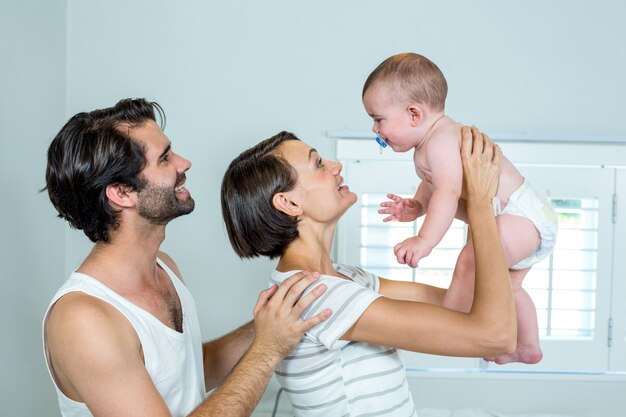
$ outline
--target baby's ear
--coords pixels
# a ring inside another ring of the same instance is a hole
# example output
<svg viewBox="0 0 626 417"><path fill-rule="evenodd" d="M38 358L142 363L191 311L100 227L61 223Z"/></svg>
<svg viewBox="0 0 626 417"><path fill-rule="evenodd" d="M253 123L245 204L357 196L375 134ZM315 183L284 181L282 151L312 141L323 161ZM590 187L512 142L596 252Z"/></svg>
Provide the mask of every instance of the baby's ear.
<svg viewBox="0 0 626 417"><path fill-rule="evenodd" d="M410 104L407 108L410 118L412 127L416 127L422 121L424 116L424 112L420 105L414 104Z"/></svg>
<svg viewBox="0 0 626 417"><path fill-rule="evenodd" d="M278 210L290 216L296 217L302 215L302 210L301 206L294 202L289 193L280 192L273 195L272 202L273 206Z"/></svg>

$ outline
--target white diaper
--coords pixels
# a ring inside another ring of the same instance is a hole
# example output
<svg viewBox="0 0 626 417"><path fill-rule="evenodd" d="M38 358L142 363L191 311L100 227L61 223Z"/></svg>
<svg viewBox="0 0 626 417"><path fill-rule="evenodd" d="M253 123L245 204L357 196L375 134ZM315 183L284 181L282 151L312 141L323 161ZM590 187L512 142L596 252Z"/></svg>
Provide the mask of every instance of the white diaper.
<svg viewBox="0 0 626 417"><path fill-rule="evenodd" d="M511 269L519 270L529 268L549 255L555 246L558 225L558 221L554 208L548 199L535 190L525 179L521 186L511 195L507 204L504 209L501 209L499 198L493 198L493 205L496 216L507 214L519 216L527 218L532 221L540 234L541 241L539 246L533 254L510 268Z"/></svg>

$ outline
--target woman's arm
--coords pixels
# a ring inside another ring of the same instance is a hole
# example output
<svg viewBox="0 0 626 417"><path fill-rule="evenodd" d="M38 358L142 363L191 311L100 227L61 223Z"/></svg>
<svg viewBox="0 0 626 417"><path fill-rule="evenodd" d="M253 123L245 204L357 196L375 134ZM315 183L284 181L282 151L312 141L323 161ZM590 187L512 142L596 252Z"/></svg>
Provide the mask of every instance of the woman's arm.
<svg viewBox="0 0 626 417"><path fill-rule="evenodd" d="M496 192L500 154L499 149L475 128L464 127L462 131L463 188L462 197L466 206L475 247L476 265L476 281L473 305L470 313L462 313L424 302L405 301L382 297L373 302L351 329L346 332L342 339L392 346L408 350L441 355L480 357L496 355L514 351L516 343L516 321L514 304L508 271L498 234L491 201ZM425 289L429 298L434 294L432 289Z"/></svg>

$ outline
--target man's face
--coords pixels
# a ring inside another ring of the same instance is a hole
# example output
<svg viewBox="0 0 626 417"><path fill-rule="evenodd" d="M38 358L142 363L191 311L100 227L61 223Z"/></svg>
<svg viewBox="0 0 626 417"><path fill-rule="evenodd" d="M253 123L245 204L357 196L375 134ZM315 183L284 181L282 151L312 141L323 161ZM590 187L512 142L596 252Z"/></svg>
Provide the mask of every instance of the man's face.
<svg viewBox="0 0 626 417"><path fill-rule="evenodd" d="M186 178L185 173L191 166L190 162L173 151L169 140L154 121L150 121L132 129L132 136L145 145L146 166L141 174L146 181L145 187L137 193L138 201L138 214L151 224L162 225L177 217L190 213L194 210L195 203L189 192L184 186Z"/></svg>
<svg viewBox="0 0 626 417"><path fill-rule="evenodd" d="M177 217L191 213L195 206L195 202L190 196L184 200L177 199L177 193L173 187L169 186L160 186L149 181L144 188L138 193L139 203L139 215L151 223L157 225L167 224L171 220ZM177 184L182 184L185 179L184 175L178 178Z"/></svg>

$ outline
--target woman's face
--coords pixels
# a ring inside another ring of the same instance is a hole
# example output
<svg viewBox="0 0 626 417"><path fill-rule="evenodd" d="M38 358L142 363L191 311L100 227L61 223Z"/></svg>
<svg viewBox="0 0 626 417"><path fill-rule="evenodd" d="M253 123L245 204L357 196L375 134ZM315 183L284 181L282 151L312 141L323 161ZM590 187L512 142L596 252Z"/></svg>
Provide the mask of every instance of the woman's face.
<svg viewBox="0 0 626 417"><path fill-rule="evenodd" d="M297 183L295 189L289 192L289 198L302 209L302 218L309 218L321 222L335 221L352 205L356 202L357 198L356 194L350 191L348 186L343 184L343 178L340 174L343 165L335 161L325 160L312 148L300 140L289 140L282 143L278 148L279 153L287 160L297 173Z"/></svg>

